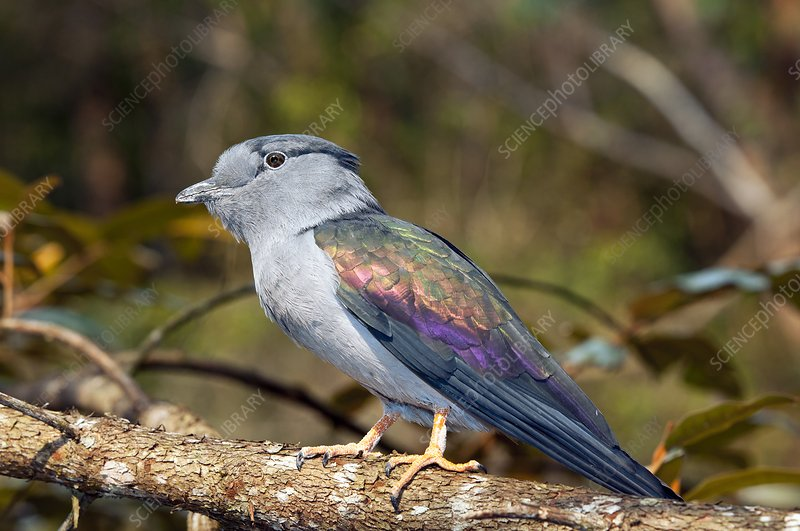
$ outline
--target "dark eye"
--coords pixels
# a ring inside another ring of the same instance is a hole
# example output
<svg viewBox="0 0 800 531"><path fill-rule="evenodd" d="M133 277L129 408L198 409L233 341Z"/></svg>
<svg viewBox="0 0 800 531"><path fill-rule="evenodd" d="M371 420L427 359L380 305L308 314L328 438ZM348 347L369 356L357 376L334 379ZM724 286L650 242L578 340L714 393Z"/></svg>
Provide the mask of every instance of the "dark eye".
<svg viewBox="0 0 800 531"><path fill-rule="evenodd" d="M270 168L275 169L279 168L285 163L286 159L286 154L279 152L271 152L265 156L265 162Z"/></svg>

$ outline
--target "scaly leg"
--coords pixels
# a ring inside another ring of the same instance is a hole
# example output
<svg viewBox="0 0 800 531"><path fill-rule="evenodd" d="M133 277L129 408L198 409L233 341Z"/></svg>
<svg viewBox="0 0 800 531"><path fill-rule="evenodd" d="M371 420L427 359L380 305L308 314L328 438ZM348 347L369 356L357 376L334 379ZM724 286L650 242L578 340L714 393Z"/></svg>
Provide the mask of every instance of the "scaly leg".
<svg viewBox="0 0 800 531"><path fill-rule="evenodd" d="M305 460L317 456L322 455L322 463L325 467L331 458L340 457L355 457L360 458L371 452L377 444L384 433L398 418L400 414L394 413L389 414L384 414L378 421L359 442L341 445L304 447L297 453L296 463L297 469L300 470Z"/></svg>
<svg viewBox="0 0 800 531"><path fill-rule="evenodd" d="M388 477L393 469L400 464L411 464L409 468L392 488L391 501L395 511L399 511L399 497L403 490L423 468L432 465L436 465L442 469L454 472L486 472L485 467L474 460L461 464L452 463L442 456L446 446L446 423L449 407L435 411L430 443L423 455L396 456L389 459L385 468L385 472Z"/></svg>

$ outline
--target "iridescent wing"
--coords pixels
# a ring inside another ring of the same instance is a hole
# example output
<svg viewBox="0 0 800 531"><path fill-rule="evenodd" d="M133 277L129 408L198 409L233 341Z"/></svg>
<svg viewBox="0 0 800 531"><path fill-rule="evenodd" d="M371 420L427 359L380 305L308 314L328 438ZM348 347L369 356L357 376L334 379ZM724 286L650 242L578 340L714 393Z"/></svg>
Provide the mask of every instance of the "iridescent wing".
<svg viewBox="0 0 800 531"><path fill-rule="evenodd" d="M636 494L675 497L674 493L620 449L606 421L591 401L533 336L489 277L451 244L425 229L387 216L371 215L328 222L314 229L317 244L331 257L340 276L338 295L344 306L391 352L426 383L482 421L513 438L532 444L562 463L612 490Z"/></svg>

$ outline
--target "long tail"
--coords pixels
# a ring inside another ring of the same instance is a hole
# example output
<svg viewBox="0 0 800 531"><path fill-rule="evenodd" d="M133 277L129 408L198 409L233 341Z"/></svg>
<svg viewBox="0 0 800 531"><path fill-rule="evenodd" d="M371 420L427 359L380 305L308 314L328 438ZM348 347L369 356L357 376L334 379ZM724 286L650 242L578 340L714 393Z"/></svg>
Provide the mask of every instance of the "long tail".
<svg viewBox="0 0 800 531"><path fill-rule="evenodd" d="M569 426L556 421L547 423L555 430L548 432L536 432L516 426L508 426L501 430L507 435L530 444L574 471L615 492L641 496L681 500L683 499L647 469L636 461L618 446L610 447L605 445L581 427ZM574 428L571 432L563 428Z"/></svg>
<svg viewBox="0 0 800 531"><path fill-rule="evenodd" d="M471 412L493 426L506 435L536 447L546 454L574 471L615 492L641 496L682 500L682 498L647 469L632 458L614 442L603 440L590 430L582 423L564 413L561 409L526 393L518 393L508 381L492 387L491 391L480 395L478 407L470 408Z"/></svg>

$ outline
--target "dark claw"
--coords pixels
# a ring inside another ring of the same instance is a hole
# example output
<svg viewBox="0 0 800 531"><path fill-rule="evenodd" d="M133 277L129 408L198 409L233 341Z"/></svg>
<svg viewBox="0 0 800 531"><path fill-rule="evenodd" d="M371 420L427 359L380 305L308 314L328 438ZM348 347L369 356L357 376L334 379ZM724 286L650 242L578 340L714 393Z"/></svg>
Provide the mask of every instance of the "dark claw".
<svg viewBox="0 0 800 531"><path fill-rule="evenodd" d="M391 495L390 498L391 503L394 509L395 513L400 513L399 502L399 498L394 496L395 495Z"/></svg>
<svg viewBox="0 0 800 531"><path fill-rule="evenodd" d="M299 472L301 470L305 460L305 456L304 456L302 451L299 451L296 457L296 467Z"/></svg>
<svg viewBox="0 0 800 531"><path fill-rule="evenodd" d="M483 464L479 463L478 464L478 469L481 473L488 474L488 470L487 469Z"/></svg>
<svg viewBox="0 0 800 531"><path fill-rule="evenodd" d="M330 452L325 452L325 453L322 457L322 466L325 467L327 466L331 456Z"/></svg>
<svg viewBox="0 0 800 531"><path fill-rule="evenodd" d="M387 478L390 477L393 467L390 461L387 461L384 471Z"/></svg>
<svg viewBox="0 0 800 531"><path fill-rule="evenodd" d="M359 459L363 457L364 456L364 452L363 450L359 450L358 454L354 457L357 459Z"/></svg>

